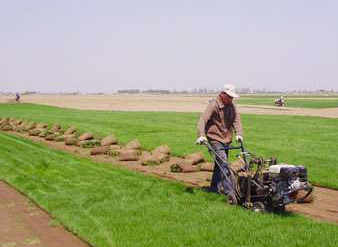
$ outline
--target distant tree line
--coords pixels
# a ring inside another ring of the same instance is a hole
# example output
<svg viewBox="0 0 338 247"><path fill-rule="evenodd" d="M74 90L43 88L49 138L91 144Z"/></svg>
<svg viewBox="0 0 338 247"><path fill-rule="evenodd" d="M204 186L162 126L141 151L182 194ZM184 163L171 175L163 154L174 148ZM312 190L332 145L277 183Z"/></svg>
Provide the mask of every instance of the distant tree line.
<svg viewBox="0 0 338 247"><path fill-rule="evenodd" d="M118 90L117 92L120 94L137 94L141 93L158 94L207 94L213 94L217 93L222 90L221 89L217 90L213 89L209 89L201 88L200 89L186 90L153 90L155 89L145 90L134 89L124 90ZM268 90L264 88L262 89L238 88L237 93L242 94L283 94L287 93L294 94L336 94L337 92L333 90L326 90L322 89L316 90L298 90L286 91Z"/></svg>
<svg viewBox="0 0 338 247"><path fill-rule="evenodd" d="M142 91L137 89L132 89L130 90L118 90L118 93L121 94L134 94L143 93L160 94L169 94L172 92L168 90L146 90Z"/></svg>
<svg viewBox="0 0 338 247"><path fill-rule="evenodd" d="M128 90L118 90L118 93L121 94L137 94L141 92L141 90L135 89L132 89Z"/></svg>
<svg viewBox="0 0 338 247"><path fill-rule="evenodd" d="M138 94L142 93L149 94L215 94L222 90L220 89L212 89L200 88L196 88L191 90L162 90L156 89L142 90L136 89L118 90L117 93L122 94ZM237 93L242 94L301 94L321 94L334 95L338 93L338 91L321 89L317 90L300 90L278 91L268 90L264 88L262 89L238 88ZM84 93L78 91L74 92L64 92L46 93L35 91L25 91L20 93L19 91L20 95L47 94L71 95L80 95ZM10 96L15 94L17 92L0 92L0 95ZM102 95L106 93L101 92L92 92L86 94L95 94Z"/></svg>

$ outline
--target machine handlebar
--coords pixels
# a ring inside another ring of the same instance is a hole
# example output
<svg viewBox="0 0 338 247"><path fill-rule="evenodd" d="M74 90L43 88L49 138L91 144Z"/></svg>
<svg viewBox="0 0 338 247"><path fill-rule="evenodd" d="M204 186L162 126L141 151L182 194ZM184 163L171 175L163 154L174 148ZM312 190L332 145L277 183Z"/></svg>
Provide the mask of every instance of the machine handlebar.
<svg viewBox="0 0 338 247"><path fill-rule="evenodd" d="M224 150L241 149L242 152L245 152L244 144L242 140L239 140L239 142L240 146L232 146L224 147ZM205 141L202 144L206 145L209 149L213 149L209 142Z"/></svg>

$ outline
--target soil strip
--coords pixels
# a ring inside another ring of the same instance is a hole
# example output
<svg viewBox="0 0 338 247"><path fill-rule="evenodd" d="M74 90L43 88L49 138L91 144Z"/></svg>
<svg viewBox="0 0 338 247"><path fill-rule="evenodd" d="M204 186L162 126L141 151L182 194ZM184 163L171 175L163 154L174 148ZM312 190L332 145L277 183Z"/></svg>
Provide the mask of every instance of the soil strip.
<svg viewBox="0 0 338 247"><path fill-rule="evenodd" d="M0 231L0 246L8 246L22 247L26 246L43 247L58 247L62 246L81 247L89 247L90 245L86 243L79 238L68 231L49 216L46 212L30 201L22 194L0 179L0 220L1 224Z"/></svg>

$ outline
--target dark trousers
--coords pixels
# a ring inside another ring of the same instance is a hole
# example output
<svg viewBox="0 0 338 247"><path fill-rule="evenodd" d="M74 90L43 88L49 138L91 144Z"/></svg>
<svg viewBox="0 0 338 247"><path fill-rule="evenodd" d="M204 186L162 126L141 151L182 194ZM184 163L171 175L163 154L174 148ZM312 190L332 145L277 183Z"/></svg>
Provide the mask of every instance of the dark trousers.
<svg viewBox="0 0 338 247"><path fill-rule="evenodd" d="M216 162L215 163L214 169L213 173L210 187L217 188L218 192L222 187L226 195L234 193L232 181L230 177L230 173L228 167L228 150L223 149L229 145L220 142L214 141L210 143L214 150L221 159L220 159L216 157L216 159L218 163L222 168L222 170L220 169ZM223 169L228 178L227 180L222 171Z"/></svg>

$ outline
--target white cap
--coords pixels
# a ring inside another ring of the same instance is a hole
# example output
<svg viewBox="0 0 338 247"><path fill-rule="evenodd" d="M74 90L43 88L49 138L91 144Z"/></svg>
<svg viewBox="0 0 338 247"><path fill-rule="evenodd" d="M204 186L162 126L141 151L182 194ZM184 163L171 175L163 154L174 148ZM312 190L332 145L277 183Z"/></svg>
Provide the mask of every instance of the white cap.
<svg viewBox="0 0 338 247"><path fill-rule="evenodd" d="M230 84L225 84L224 87L223 93L224 92L230 96L234 98L238 98L240 97L237 93L236 95L235 86Z"/></svg>

